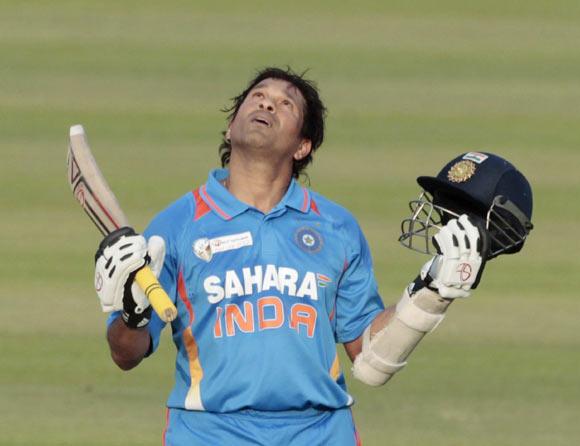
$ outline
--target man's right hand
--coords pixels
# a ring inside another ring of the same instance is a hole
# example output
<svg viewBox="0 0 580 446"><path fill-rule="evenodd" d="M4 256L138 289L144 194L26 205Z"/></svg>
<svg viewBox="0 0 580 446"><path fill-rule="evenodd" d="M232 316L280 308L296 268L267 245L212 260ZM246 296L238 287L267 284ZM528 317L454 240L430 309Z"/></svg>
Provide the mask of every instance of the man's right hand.
<svg viewBox="0 0 580 446"><path fill-rule="evenodd" d="M103 311L108 312L123 310L123 319L129 327L134 328L145 326L149 322L151 311L150 304L143 293L131 292L132 285L135 275L139 269L148 264L150 259L147 253L147 243L144 237L135 233L132 228L125 227L117 230L106 236L100 244L95 256L96 267L95 272L95 286Z"/></svg>

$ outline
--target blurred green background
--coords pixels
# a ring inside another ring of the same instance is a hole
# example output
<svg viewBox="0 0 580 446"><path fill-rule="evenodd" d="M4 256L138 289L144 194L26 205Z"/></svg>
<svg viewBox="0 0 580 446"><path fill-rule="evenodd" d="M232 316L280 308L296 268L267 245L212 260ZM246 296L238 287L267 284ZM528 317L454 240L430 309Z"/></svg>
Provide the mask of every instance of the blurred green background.
<svg viewBox="0 0 580 446"><path fill-rule="evenodd" d="M521 255L504 257L489 264L482 286L471 300L454 304L445 323L419 347L407 368L386 387L374 390L347 379L357 402L353 411L365 445L580 445L580 303L575 277L579 270L580 186L580 4L577 0L533 1L298 1L281 3L260 1L5 1L0 1L0 302L0 445L160 445L165 399L172 383L174 349L167 335L159 352L132 372L122 373L111 363L104 337L104 318L92 288L93 254L100 237L74 201L66 183L65 164L68 128L71 124L84 123L100 166L134 225L142 229L153 214L186 191L204 182L209 169L218 164L217 147L225 116L220 110L242 89L258 67L288 64L316 80L329 109L327 138L309 171L312 188L349 208L358 218L372 246L380 289L386 302L394 302L426 258L398 246L399 221L407 214L407 201L418 194L415 176L436 173L448 159L467 150L494 151L515 163L529 178L535 190L534 231Z"/></svg>

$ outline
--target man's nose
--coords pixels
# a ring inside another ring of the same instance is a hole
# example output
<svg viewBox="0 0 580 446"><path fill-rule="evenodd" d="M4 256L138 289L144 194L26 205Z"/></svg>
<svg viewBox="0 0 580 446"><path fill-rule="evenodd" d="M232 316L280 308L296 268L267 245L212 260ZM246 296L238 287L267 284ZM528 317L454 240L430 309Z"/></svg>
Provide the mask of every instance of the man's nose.
<svg viewBox="0 0 580 446"><path fill-rule="evenodd" d="M259 104L259 108L266 111L271 112L271 113L275 111L275 109L273 101L267 97L263 97Z"/></svg>

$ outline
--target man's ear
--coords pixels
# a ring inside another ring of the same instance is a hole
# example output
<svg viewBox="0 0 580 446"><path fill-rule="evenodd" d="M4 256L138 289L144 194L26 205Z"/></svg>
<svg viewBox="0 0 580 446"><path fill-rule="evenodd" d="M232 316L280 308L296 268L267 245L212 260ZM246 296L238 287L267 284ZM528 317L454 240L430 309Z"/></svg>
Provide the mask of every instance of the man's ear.
<svg viewBox="0 0 580 446"><path fill-rule="evenodd" d="M294 159L298 161L306 157L310 154L312 148L312 144L310 140L308 139L303 139L300 144L298 148L295 152L293 156Z"/></svg>
<svg viewBox="0 0 580 446"><path fill-rule="evenodd" d="M229 143L231 140L231 128L229 125L225 134L225 140Z"/></svg>

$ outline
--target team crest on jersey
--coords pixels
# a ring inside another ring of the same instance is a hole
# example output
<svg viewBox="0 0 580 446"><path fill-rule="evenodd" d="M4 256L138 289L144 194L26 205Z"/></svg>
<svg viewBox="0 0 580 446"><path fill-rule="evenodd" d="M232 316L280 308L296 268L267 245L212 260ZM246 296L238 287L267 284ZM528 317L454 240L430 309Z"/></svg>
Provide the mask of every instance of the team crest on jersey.
<svg viewBox="0 0 580 446"><path fill-rule="evenodd" d="M323 243L322 235L312 228L308 227L300 227L295 233L295 241L301 249L307 252L312 253L316 253L322 249Z"/></svg>

